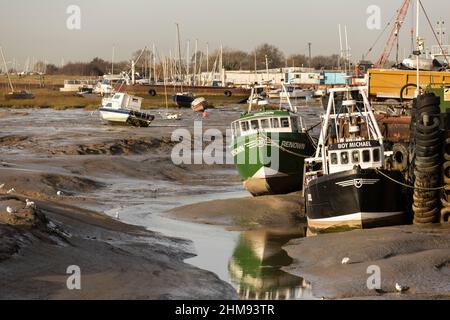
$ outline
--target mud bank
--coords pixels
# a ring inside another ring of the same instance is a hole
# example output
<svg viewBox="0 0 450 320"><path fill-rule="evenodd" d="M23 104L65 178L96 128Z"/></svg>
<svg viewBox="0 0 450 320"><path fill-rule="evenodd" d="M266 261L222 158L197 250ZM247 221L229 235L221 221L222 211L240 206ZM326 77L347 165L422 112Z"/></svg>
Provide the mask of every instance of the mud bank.
<svg viewBox="0 0 450 320"><path fill-rule="evenodd" d="M130 226L90 211L46 201L36 201L36 209L27 208L21 197L0 195L0 287L0 299L236 299L237 295L233 288L211 273L185 264L183 260L192 256L189 241L165 237L138 227ZM68 290L66 284L68 276L67 268L73 265L80 266L82 290ZM5 209L9 206L14 209L14 214L8 214Z"/></svg>
<svg viewBox="0 0 450 320"><path fill-rule="evenodd" d="M450 225L435 225L422 227L414 226L403 226L325 235L315 237L293 240L284 248L295 261L291 266L284 268L285 271L305 278L312 283L313 292L316 296L330 299L450 299ZM367 281L370 276L367 272L369 266L379 266L381 273L381 290L368 290ZM396 290L397 283L410 289L400 294ZM346 257L350 258L350 263L343 265L342 260Z"/></svg>
<svg viewBox="0 0 450 320"><path fill-rule="evenodd" d="M232 230L244 230L255 229L263 227L269 227L273 228L282 227L287 228L306 223L303 207L303 200L300 193L294 193L288 195L240 198L236 199L218 200L194 204L173 209L167 213L167 217L193 222L214 225L224 226Z"/></svg>

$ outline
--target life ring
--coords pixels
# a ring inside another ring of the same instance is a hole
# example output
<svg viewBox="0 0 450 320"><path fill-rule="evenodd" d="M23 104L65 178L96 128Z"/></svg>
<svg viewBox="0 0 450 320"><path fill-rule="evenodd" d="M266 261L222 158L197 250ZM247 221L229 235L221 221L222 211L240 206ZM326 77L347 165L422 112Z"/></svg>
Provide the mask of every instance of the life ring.
<svg viewBox="0 0 450 320"><path fill-rule="evenodd" d="M157 95L157 94L156 90L152 89L148 91L149 95L153 97Z"/></svg>
<svg viewBox="0 0 450 320"><path fill-rule="evenodd" d="M224 93L225 96L227 97L231 97L232 96L232 92L228 90L227 89Z"/></svg>

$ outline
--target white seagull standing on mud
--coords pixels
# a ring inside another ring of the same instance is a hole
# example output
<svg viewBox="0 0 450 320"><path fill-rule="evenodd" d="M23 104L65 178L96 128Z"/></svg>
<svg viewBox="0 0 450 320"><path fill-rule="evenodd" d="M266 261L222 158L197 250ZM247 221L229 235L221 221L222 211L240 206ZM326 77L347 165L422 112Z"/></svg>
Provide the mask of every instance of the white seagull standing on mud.
<svg viewBox="0 0 450 320"><path fill-rule="evenodd" d="M341 263L344 265L349 264L351 260L349 259L351 258L346 257L344 258L343 259Z"/></svg>
<svg viewBox="0 0 450 320"><path fill-rule="evenodd" d="M35 208L35 202L31 201L28 199L26 199L26 208Z"/></svg>
<svg viewBox="0 0 450 320"><path fill-rule="evenodd" d="M63 194L63 192L61 191L57 191L57 195L60 196L64 195Z"/></svg>
<svg viewBox="0 0 450 320"><path fill-rule="evenodd" d="M5 186L5 184L1 184L0 187L0 189L3 189Z"/></svg>
<svg viewBox="0 0 450 320"><path fill-rule="evenodd" d="M12 214L16 213L14 212L16 211L12 208L8 206L6 209L7 213Z"/></svg>
<svg viewBox="0 0 450 320"><path fill-rule="evenodd" d="M13 188L9 190L8 189L7 194L15 193L17 191Z"/></svg>
<svg viewBox="0 0 450 320"><path fill-rule="evenodd" d="M395 287L397 292L401 293L406 291L409 290L409 287L400 285L401 284L396 283Z"/></svg>
<svg viewBox="0 0 450 320"><path fill-rule="evenodd" d="M119 212L116 212L115 218L117 219L115 220L120 220L120 216Z"/></svg>

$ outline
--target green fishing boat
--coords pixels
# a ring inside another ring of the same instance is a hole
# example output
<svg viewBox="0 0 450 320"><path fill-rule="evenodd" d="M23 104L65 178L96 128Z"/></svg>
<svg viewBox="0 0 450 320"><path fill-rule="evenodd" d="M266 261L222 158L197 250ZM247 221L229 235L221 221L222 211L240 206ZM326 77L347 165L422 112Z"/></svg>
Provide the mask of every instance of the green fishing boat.
<svg viewBox="0 0 450 320"><path fill-rule="evenodd" d="M248 112L232 123L233 140L231 153L238 171L244 183L245 189L254 196L285 194L301 190L304 170L304 160L314 154L316 149L315 141L309 134L303 124L302 118L296 113L289 101L289 110L264 111L255 113L251 112L251 104Z"/></svg>

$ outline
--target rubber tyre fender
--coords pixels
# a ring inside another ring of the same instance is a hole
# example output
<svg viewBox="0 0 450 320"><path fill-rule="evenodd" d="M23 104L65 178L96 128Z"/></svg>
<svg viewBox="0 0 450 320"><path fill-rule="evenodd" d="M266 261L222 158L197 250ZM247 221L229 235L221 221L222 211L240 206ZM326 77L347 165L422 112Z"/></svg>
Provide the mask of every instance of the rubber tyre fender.
<svg viewBox="0 0 450 320"><path fill-rule="evenodd" d="M426 146L416 145L416 151L420 151L419 152L428 154L429 156L433 156L441 153L441 147L440 145L436 145Z"/></svg>
<svg viewBox="0 0 450 320"><path fill-rule="evenodd" d="M441 211L441 223L448 223L450 220L450 208L446 207L448 208L443 208Z"/></svg>
<svg viewBox="0 0 450 320"><path fill-rule="evenodd" d="M435 130L437 131L431 133L425 134L418 131L416 133L416 141L431 140L438 139L436 138L441 138L441 133L439 130Z"/></svg>
<svg viewBox="0 0 450 320"><path fill-rule="evenodd" d="M152 89L150 90L148 91L150 92L148 92L150 96L155 97L157 94L156 90Z"/></svg>
<svg viewBox="0 0 450 320"><path fill-rule="evenodd" d="M418 132L420 132L423 134L429 134L439 130L440 126L440 120L438 117L434 117L433 120L433 124L429 126L425 126L422 121L418 121L416 127Z"/></svg>
<svg viewBox="0 0 450 320"><path fill-rule="evenodd" d="M425 140L417 139L416 141L416 145L422 147L437 147L439 148L438 152L441 148L441 143L442 139L439 137L431 140Z"/></svg>
<svg viewBox="0 0 450 320"><path fill-rule="evenodd" d="M409 153L408 149L405 145L401 144L395 144L393 147L393 155L394 161L397 165L397 167L400 171L404 171L407 170L409 162Z"/></svg>
<svg viewBox="0 0 450 320"><path fill-rule="evenodd" d="M417 155L415 160L421 162L426 162L441 163L441 155L439 154L434 154L436 155L424 157Z"/></svg>
<svg viewBox="0 0 450 320"><path fill-rule="evenodd" d="M437 223L439 219L438 218L437 216L433 216L433 217L424 218L414 217L414 224L428 224Z"/></svg>
<svg viewBox="0 0 450 320"><path fill-rule="evenodd" d="M224 90L224 95L227 97L232 97L232 92L228 90L226 90L225 92Z"/></svg>

